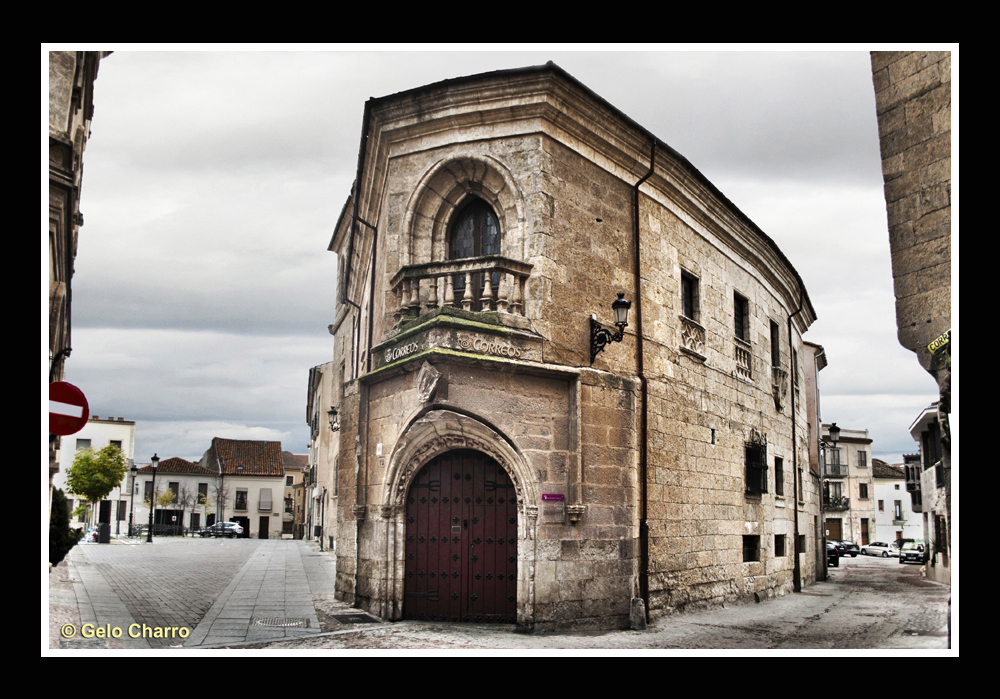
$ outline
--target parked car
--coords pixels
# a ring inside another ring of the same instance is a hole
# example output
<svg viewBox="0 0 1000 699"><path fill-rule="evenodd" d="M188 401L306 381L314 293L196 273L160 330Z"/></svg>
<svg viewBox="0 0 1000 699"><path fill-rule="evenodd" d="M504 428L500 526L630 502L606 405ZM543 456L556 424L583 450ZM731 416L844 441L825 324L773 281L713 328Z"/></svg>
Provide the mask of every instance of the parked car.
<svg viewBox="0 0 1000 699"><path fill-rule="evenodd" d="M218 522L205 528L200 531L201 536L206 537L223 537L236 538L243 535L243 529L240 524L233 522Z"/></svg>
<svg viewBox="0 0 1000 699"><path fill-rule="evenodd" d="M864 555L869 555L880 556L884 558L899 556L900 544L897 542L872 542L872 543L862 546L860 552Z"/></svg>
<svg viewBox="0 0 1000 699"><path fill-rule="evenodd" d="M839 567L839 562L840 554L837 545L828 540L826 545L827 549L827 558L828 566L835 567Z"/></svg>
<svg viewBox="0 0 1000 699"><path fill-rule="evenodd" d="M910 561L921 563L925 563L925 548L923 543L911 541L903 544L901 550L899 560L900 564Z"/></svg>
<svg viewBox="0 0 1000 699"><path fill-rule="evenodd" d="M827 541L836 545L841 556L848 555L855 557L859 554L860 550L857 544L851 541L843 540L828 539Z"/></svg>

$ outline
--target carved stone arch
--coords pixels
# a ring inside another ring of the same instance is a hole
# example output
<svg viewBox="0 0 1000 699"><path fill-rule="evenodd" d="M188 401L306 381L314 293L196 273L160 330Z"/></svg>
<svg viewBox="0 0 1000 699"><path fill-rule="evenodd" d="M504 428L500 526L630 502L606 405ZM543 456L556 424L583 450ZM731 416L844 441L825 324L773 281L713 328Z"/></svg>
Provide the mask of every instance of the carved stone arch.
<svg viewBox="0 0 1000 699"><path fill-rule="evenodd" d="M491 206L498 218L503 238L503 255L515 259L524 259L524 234L525 212L524 200L511 172L499 161L492 157L480 155L469 155L456 158L442 159L429 168L415 188L408 202L402 225L402 239L401 243L403 264L415 264L447 259L447 231L453 216L469 195L475 195Z"/></svg>
<svg viewBox="0 0 1000 699"><path fill-rule="evenodd" d="M475 417L445 409L435 408L416 416L404 431L390 456L381 504L397 513L405 509L406 496L412 482L419 470L433 458L447 451L458 449L472 449L484 453L497 461L510 477L515 489L519 509L523 512L526 506L537 501L533 480L528 477L529 469L526 461L511 444L495 429Z"/></svg>

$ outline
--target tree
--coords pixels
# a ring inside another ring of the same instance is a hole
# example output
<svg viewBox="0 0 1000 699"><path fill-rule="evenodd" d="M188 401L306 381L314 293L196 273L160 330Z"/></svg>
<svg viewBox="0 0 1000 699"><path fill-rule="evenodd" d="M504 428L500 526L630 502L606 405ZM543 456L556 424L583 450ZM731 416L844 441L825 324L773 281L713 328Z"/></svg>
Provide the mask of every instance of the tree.
<svg viewBox="0 0 1000 699"><path fill-rule="evenodd" d="M73 463L67 471L66 483L69 491L93 503L98 503L109 495L114 489L119 487L127 469L126 460L122 451L117 445L111 444L96 452L90 447L78 450Z"/></svg>
<svg viewBox="0 0 1000 699"><path fill-rule="evenodd" d="M49 542L49 560L52 565L57 565L65 557L68 552L78 541L78 533L70 527L70 517L69 504L63 490L55 488L52 495L52 505L50 517Z"/></svg>

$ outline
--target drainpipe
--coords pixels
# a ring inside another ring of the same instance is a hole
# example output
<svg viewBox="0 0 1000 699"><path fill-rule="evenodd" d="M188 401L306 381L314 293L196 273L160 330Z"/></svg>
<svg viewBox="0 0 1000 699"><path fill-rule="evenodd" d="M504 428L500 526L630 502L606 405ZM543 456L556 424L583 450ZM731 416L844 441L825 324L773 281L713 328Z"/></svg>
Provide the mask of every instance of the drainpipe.
<svg viewBox="0 0 1000 699"><path fill-rule="evenodd" d="M796 416L795 389L793 384L791 388L791 418L792 440L793 476L794 547L795 557L793 571L793 592L801 592L801 578L800 553L798 549L799 533L798 506L798 478L797 455ZM800 297L798 309L788 317L788 334L790 367L789 380L794 381L795 367L793 363L794 356L793 351L792 319L801 312L803 303L803 288L800 279Z"/></svg>
<svg viewBox="0 0 1000 699"><path fill-rule="evenodd" d="M637 371L640 383L641 406L639 444L639 480L641 493L639 519L639 593L644 605L644 611L647 623L649 618L649 530L647 518L648 505L647 468L648 449L647 430L648 396L648 386L644 371L644 353L642 315L640 236L639 215L639 187L653 174L655 161L656 140L652 141L649 172L633 186L633 220L635 295L636 309L635 313L637 348Z"/></svg>

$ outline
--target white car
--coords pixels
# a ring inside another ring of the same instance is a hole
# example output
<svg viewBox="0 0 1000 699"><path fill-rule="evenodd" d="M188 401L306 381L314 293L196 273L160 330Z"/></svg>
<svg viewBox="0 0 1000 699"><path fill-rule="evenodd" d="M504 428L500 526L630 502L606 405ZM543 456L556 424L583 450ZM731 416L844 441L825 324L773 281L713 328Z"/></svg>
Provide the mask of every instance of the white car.
<svg viewBox="0 0 1000 699"><path fill-rule="evenodd" d="M895 542L874 542L861 546L861 554L868 555L880 556L884 558L895 557L899 558L900 548L900 543Z"/></svg>

